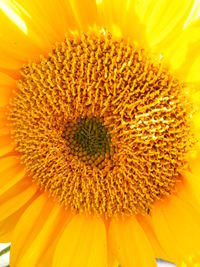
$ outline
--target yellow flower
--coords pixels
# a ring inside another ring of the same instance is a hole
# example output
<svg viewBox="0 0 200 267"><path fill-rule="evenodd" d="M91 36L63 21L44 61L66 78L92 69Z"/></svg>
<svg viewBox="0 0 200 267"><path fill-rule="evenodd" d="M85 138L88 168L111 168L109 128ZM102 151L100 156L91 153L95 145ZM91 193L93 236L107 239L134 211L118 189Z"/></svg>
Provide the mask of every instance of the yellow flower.
<svg viewBox="0 0 200 267"><path fill-rule="evenodd" d="M199 86L200 48L199 20L200 6L198 1L177 1L85 0L47 1L1 0L0 5L0 45L1 49L0 64L0 242L11 242L11 251L10 266L67 267L114 267L120 265L124 267L156 267L156 258L161 258L175 263L179 266L194 265L193 256L198 260L200 233L199 136L200 126L199 101L200 97Z"/></svg>

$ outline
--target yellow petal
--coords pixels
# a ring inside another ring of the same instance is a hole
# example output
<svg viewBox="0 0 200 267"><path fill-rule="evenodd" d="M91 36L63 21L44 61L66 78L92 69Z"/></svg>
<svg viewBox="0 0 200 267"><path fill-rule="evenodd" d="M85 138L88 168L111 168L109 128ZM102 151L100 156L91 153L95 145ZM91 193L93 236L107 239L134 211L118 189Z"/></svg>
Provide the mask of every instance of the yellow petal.
<svg viewBox="0 0 200 267"><path fill-rule="evenodd" d="M12 90L16 88L16 83L14 79L13 79L9 76L4 73L0 72L0 106L3 106L8 104L10 99L12 96Z"/></svg>
<svg viewBox="0 0 200 267"><path fill-rule="evenodd" d="M151 0L147 1L138 1L136 8L137 15L139 16L141 21L146 27L146 36L150 47L164 58L178 77L189 82L196 82L200 80L198 71L199 69L199 58L198 56L200 44L200 32L199 27L200 23L199 14L200 16L198 1L170 1L166 0L154 1Z"/></svg>
<svg viewBox="0 0 200 267"><path fill-rule="evenodd" d="M10 152L14 149L14 145L12 140L10 136L11 135L1 135L0 138L0 157L5 155L6 154Z"/></svg>
<svg viewBox="0 0 200 267"><path fill-rule="evenodd" d="M200 37L200 31L199 27L200 23L199 20L196 24L184 29L182 28L180 33L175 37L169 41L161 44L157 48L163 55L167 60L171 67L175 73L179 78L188 82L196 82L200 80L198 73L199 61L199 57Z"/></svg>
<svg viewBox="0 0 200 267"><path fill-rule="evenodd" d="M146 32L148 41L151 46L155 46L164 41L169 43L169 41L177 36L182 30L184 24L191 11L194 1L189 1L185 0L181 2L177 0L173 1L163 0L157 1L142 1L138 6L138 13L143 15L141 17L142 21L146 26ZM144 6L145 12L141 10Z"/></svg>
<svg viewBox="0 0 200 267"><path fill-rule="evenodd" d="M39 211L44 214L38 217L38 213L34 212L31 218L32 219L30 223L32 227L37 229L36 235L32 235L32 239L30 239L30 224L27 228L24 223L30 220L29 213L33 208L34 204L30 205L27 209L18 223L13 238L12 237L13 254L16 253L14 244L17 244L17 257L13 256L12 261L12 265L20 267L28 266L33 267L39 265L43 259L43 255L50 249L51 245L57 237L58 234L61 228L62 224L66 224L68 212L67 212L58 206L53 204L50 199L50 201L46 201L46 204L41 206L44 209ZM22 241L19 246L18 240L22 238L20 237L23 236L23 243ZM35 201L42 204L41 199ZM49 260L52 260L52 254ZM26 229L23 228L26 227Z"/></svg>
<svg viewBox="0 0 200 267"><path fill-rule="evenodd" d="M134 217L130 217L132 218L127 218L123 220L112 220L110 225L109 234L109 245L113 251L114 254L122 266L131 267L135 266L146 267L151 267L156 266L155 255L149 242L142 228L138 222Z"/></svg>
<svg viewBox="0 0 200 267"><path fill-rule="evenodd" d="M68 266L73 267L78 267L82 266L87 267L107 267L107 252L106 235L105 226L102 220L99 218L91 217L93 216L86 217L82 215L76 215L71 221L63 233L57 245L53 262L53 266L60 267Z"/></svg>
<svg viewBox="0 0 200 267"><path fill-rule="evenodd" d="M173 236L167 224L167 222L161 209L157 208L154 208L152 219L152 221L151 222L157 237L163 249L166 251L168 259L169 259L175 263L178 264L180 263L182 258L184 257L183 253L179 248L176 241Z"/></svg>
<svg viewBox="0 0 200 267"><path fill-rule="evenodd" d="M7 107L6 106L2 106L4 107L0 107L0 128L4 127L5 120L8 118L6 117Z"/></svg>
<svg viewBox="0 0 200 267"><path fill-rule="evenodd" d="M11 215L6 218L2 220L0 218L0 241L4 243L10 242L12 239L13 232L17 222L24 211L26 209L27 203L23 206L17 211Z"/></svg>
<svg viewBox="0 0 200 267"><path fill-rule="evenodd" d="M30 180L30 178L25 177L25 178L21 180L11 188L5 192L1 195L0 196L0 210L1 218L2 220L7 217L13 214L14 213L29 201L37 191L37 187L32 184Z"/></svg>
<svg viewBox="0 0 200 267"><path fill-rule="evenodd" d="M60 217L58 217L58 224L55 225L53 231L53 235L52 233L53 238L49 244L48 243L48 248L43 252L39 260L38 261L37 266L40 267L48 266L52 266L53 258L56 248L58 241L62 235L63 232L67 226L73 216L71 212L64 210L62 210L61 213ZM38 240L41 238L41 234L39 234ZM56 231L56 236L55 234Z"/></svg>
<svg viewBox="0 0 200 267"><path fill-rule="evenodd" d="M108 262L107 260L108 264L108 267L118 267L120 264L113 252L109 245L108 244L107 254ZM105 220L104 222L105 224L107 234L108 233L110 222L110 220Z"/></svg>
<svg viewBox="0 0 200 267"><path fill-rule="evenodd" d="M118 262L116 258L113 254L113 253L109 247L108 245L108 252L107 250L108 256L108 267L118 267L120 265L119 260Z"/></svg>
<svg viewBox="0 0 200 267"><path fill-rule="evenodd" d="M97 10L95 1L93 0L80 1L78 0L69 0L68 4L70 7L72 11L72 13L77 24L79 29L83 30L88 28L88 26L90 26L96 23L97 23ZM69 12L68 10L67 15L70 11ZM76 28L77 30L77 27Z"/></svg>
<svg viewBox="0 0 200 267"><path fill-rule="evenodd" d="M46 195L43 194L39 196L29 204L29 206L23 214L19 221L18 222L15 228L13 236L12 241L10 264L12 266L16 266L16 262L20 259L20 257L26 249L30 246L31 242L36 235L37 235L40 230L41 226L41 222L45 221L47 216L46 215L48 214L52 207L52 203L47 199Z"/></svg>
<svg viewBox="0 0 200 267"><path fill-rule="evenodd" d="M19 0L18 1L12 0L2 0L0 14L1 27L0 44L1 55L0 56L0 69L14 76L22 65L29 60L38 60L40 55L47 55L48 51L50 51L55 42L63 41L66 32L70 31L71 29L75 30L86 29L91 25L95 24L97 18L95 1L91 0L87 0L83 2L74 0L66 1L42 0L29 1Z"/></svg>
<svg viewBox="0 0 200 267"><path fill-rule="evenodd" d="M200 41L194 45L194 46L190 48L191 53L188 52L187 59L185 60L185 64L186 65L182 66L182 70L185 66L186 70L184 73L188 74L187 75L186 81L194 83L195 82L199 82L200 80L199 72L200 68L200 57L198 51L199 53L200 45ZM199 89L199 88L200 87L196 88ZM192 59L191 57L192 55ZM189 66L188 64L189 62ZM186 67L187 65L187 69Z"/></svg>
<svg viewBox="0 0 200 267"><path fill-rule="evenodd" d="M180 189L178 190L177 194L185 200L186 200L198 209L200 213L200 176L187 171L183 171L182 173L183 179L182 185L180 185Z"/></svg>
<svg viewBox="0 0 200 267"><path fill-rule="evenodd" d="M192 154L190 159L189 166L189 167L191 171L192 174L196 177L197 177L197 180L194 179L194 183L196 180L196 185L197 187L199 182L200 176L200 170L199 166L200 158L200 153L199 149L196 149L196 151L194 151L193 156Z"/></svg>
<svg viewBox="0 0 200 267"><path fill-rule="evenodd" d="M22 17L27 26L28 32L28 38L37 45L40 49L48 49L57 41L61 41L67 28L69 29L70 26L68 22L68 18L70 12L67 12L66 8L70 4L66 5L65 1L57 1L49 0L51 1L44 0L42 1L36 0L32 2L22 0L18 0L17 3L25 11L28 16L22 14Z"/></svg>
<svg viewBox="0 0 200 267"><path fill-rule="evenodd" d="M157 203L153 209L151 221L154 228L154 230L159 241L169 258L178 265L181 262L183 258L196 253L199 249L200 230L199 221L200 218L194 208L183 200L176 196L171 196L171 198L167 200L162 203Z"/></svg>
<svg viewBox="0 0 200 267"><path fill-rule="evenodd" d="M0 11L1 29L1 48L6 49L6 44L10 46L6 50L11 53L14 57L14 59L25 59L23 55L29 55L27 54L29 51L30 57L34 57L31 54L35 54L39 48L45 40L45 33L39 37L37 33L36 29L39 30L39 25L35 26L35 21L33 21L32 14L29 12L32 10L26 10L25 1L22 3L19 1L2 0L0 7L1 13ZM32 4L33 12L37 7L36 0Z"/></svg>
<svg viewBox="0 0 200 267"><path fill-rule="evenodd" d="M149 215L144 216L140 215L138 215L137 218L146 235L147 236L152 247L156 258L165 259L165 260L169 260L165 252L162 248L162 247L159 242L155 234L154 229L153 229L151 224L149 223L148 218Z"/></svg>
<svg viewBox="0 0 200 267"><path fill-rule="evenodd" d="M122 0L111 1L103 0L96 0L99 20L100 25L110 32L115 36L119 37L130 38L136 42L141 46L146 48L147 46L145 34L145 30L144 26L141 22L138 14L136 14L136 1Z"/></svg>
<svg viewBox="0 0 200 267"><path fill-rule="evenodd" d="M64 30L65 21L63 21L65 4L61 10L61 4L54 1L38 1L30 2L28 1L2 0L0 7L1 34L0 37L0 48L1 52L0 59L0 69L1 69L10 74L17 73L22 64L30 60L38 60L40 55L41 54L46 55L56 41L59 41L61 32L62 32L62 39L64 38L65 28ZM19 19L21 25L19 25ZM13 72L9 71L13 69Z"/></svg>
<svg viewBox="0 0 200 267"><path fill-rule="evenodd" d="M17 183L24 178L24 177L26 173L23 166L19 163L19 159L15 156L11 156L9 157L5 157L0 159L0 178L1 176L0 185L0 195L1 195L11 188Z"/></svg>

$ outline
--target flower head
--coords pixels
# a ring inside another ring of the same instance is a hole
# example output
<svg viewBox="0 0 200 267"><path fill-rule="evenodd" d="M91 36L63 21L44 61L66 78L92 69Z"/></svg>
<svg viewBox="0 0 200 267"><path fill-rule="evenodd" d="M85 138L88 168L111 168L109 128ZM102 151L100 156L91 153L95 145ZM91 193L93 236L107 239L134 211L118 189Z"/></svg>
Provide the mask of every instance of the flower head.
<svg viewBox="0 0 200 267"><path fill-rule="evenodd" d="M35 13L23 2L2 2L2 10L15 24L6 23L7 27L19 27L23 33L19 40L20 45L25 39L28 47L15 53L20 58L15 61L14 69L3 60L2 79L7 84L2 87L3 106L0 122L3 129L0 136L2 173L0 210L3 215L0 226L7 225L1 236L11 239L11 266L78 266L110 267L120 263L124 267L140 266L145 267L156 266L155 257L162 257L178 264L198 253L200 232L198 176L200 174L197 168L199 139L199 121L198 85L187 81L189 76L184 77L187 67L181 67L178 60L170 52L181 37L189 28L189 11L194 12L195 5L185 5L184 15L173 20L178 35L175 39L173 28L161 21L166 26L159 33L151 32L157 17L156 9L164 9L165 2L147 4L131 2L121 3L124 16L120 16L120 8L118 2L109 7L110 1L87 1L87 8L94 11L90 19L83 18L89 12L84 10L81 1L74 1L58 3L59 15L53 29L57 29L55 37L48 25L55 14L55 2L48 5L48 16L43 18L41 9L46 2L31 5ZM112 10L116 8L116 21L111 15L103 16L104 12ZM123 17L127 22L132 14L132 32L123 22ZM167 22L171 7L178 7L178 3L170 4L166 1L169 6L166 10ZM34 28L34 22L38 25L44 27L45 37L41 35L39 27ZM12 54L12 44L5 52ZM9 36L18 45L18 39ZM174 247L174 239L180 247ZM36 13L41 21L37 24ZM149 21L145 25L145 20L149 15ZM40 52L43 46L47 51Z"/></svg>

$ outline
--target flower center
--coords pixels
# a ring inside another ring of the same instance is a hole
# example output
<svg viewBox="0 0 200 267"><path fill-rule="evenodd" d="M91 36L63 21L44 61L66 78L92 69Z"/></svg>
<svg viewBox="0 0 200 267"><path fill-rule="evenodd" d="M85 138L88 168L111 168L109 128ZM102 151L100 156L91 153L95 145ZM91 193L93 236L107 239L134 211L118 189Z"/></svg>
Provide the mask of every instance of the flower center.
<svg viewBox="0 0 200 267"><path fill-rule="evenodd" d="M97 31L91 31L86 34L78 34L68 35L64 42L56 46L48 56L37 63L33 62L23 67L21 71L22 77L18 82L18 90L10 107L10 119L13 125L13 136L18 150L29 174L38 185L49 193L68 208L75 212L93 213L110 217L118 215L129 215L139 213L148 213L156 200L173 193L176 189L176 183L181 180L180 171L187 166L187 153L191 148L193 140L191 133L190 120L191 111L190 106L184 94L185 85L172 76L159 60L154 59L134 44L123 39L116 39L109 34Z"/></svg>
<svg viewBox="0 0 200 267"><path fill-rule="evenodd" d="M66 126L63 133L63 137L67 140L66 141L67 146L71 149L71 153L77 158L86 164L93 165L100 168L104 167L106 163L105 159L111 158L112 148L110 147L111 143L111 137L106 126L104 126L100 119L94 118L89 118L87 117L81 118L75 123L71 122L73 121L66 122Z"/></svg>

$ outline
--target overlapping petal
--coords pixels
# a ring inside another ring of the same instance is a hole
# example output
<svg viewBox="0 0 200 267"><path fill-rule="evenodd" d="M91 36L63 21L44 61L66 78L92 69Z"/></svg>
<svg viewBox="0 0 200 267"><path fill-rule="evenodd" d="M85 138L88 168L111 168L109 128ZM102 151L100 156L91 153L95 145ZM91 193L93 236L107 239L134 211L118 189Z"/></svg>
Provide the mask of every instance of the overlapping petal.
<svg viewBox="0 0 200 267"><path fill-rule="evenodd" d="M121 264L123 266L129 267L136 266L150 267L156 266L155 254L154 253L150 243L145 234L142 228L135 218L131 217L131 218L123 220L115 219L112 220L109 228L108 237L109 235L108 243L112 250L115 256Z"/></svg>
<svg viewBox="0 0 200 267"><path fill-rule="evenodd" d="M75 215L72 219L64 231L60 238L56 247L55 255L54 257L53 266L62 267L66 266L77 267L81 266L90 267L107 267L107 250L106 233L105 226L101 218L90 217L86 217L82 215Z"/></svg>
<svg viewBox="0 0 200 267"><path fill-rule="evenodd" d="M62 229L62 225L66 225L69 215L69 214L60 207L56 205L50 200L49 200L45 194L43 194L36 198L29 206L23 214L19 220L15 228L14 234L12 239L11 258L11 266L26 266L28 261L29 266L38 266L41 262L43 260L43 256L50 247L56 238L55 235L58 235L60 230ZM52 261L52 255L48 259Z"/></svg>

